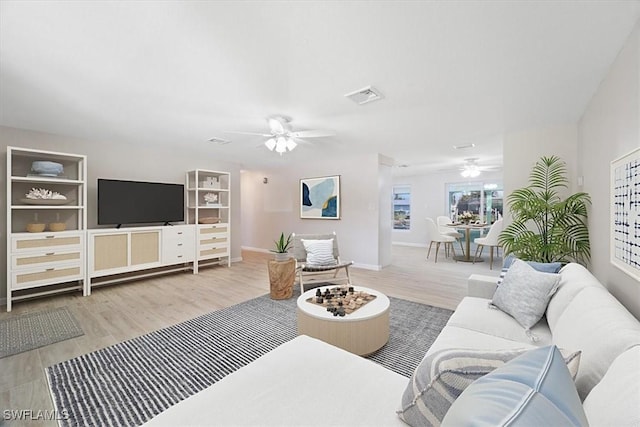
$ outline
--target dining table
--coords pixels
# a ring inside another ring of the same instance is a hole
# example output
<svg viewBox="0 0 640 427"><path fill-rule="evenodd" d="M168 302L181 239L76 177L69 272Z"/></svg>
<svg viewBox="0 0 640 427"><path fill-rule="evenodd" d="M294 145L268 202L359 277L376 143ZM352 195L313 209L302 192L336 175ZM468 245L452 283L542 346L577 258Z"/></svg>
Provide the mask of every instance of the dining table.
<svg viewBox="0 0 640 427"><path fill-rule="evenodd" d="M452 223L446 225L449 227L454 228L458 230L464 230L465 240L465 252L462 256L458 255L454 256L454 260L464 262L481 262L484 260L480 257L471 257L470 250L470 234L471 230L482 230L490 228L491 224L459 223Z"/></svg>

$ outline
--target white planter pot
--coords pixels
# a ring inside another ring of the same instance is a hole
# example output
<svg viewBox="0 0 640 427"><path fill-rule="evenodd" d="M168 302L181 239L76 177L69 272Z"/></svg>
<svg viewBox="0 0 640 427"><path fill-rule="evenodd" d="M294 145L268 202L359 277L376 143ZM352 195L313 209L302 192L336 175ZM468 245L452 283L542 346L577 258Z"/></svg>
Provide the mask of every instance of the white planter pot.
<svg viewBox="0 0 640 427"><path fill-rule="evenodd" d="M278 261L287 261L290 257L289 253L275 253L275 260Z"/></svg>

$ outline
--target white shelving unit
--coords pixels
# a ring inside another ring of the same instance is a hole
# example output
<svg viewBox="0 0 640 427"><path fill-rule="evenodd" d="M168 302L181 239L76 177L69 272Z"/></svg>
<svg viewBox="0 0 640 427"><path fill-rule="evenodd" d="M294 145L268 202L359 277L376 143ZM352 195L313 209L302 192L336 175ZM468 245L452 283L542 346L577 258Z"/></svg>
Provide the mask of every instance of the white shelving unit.
<svg viewBox="0 0 640 427"><path fill-rule="evenodd" d="M225 263L230 267L230 174L226 172L197 169L186 173L185 204L187 208L186 223L197 225L196 240L196 258L194 264L194 273L198 271L198 266L214 263Z"/></svg>
<svg viewBox="0 0 640 427"><path fill-rule="evenodd" d="M82 290L85 296L88 292L85 276L85 267L87 215L86 156L73 154L13 147L7 147L7 195L7 311L11 311L13 301L30 297L74 289ZM25 198L26 194L33 188L41 188L57 192L67 197L67 201L56 205L54 201L39 204ZM44 176L33 173L30 167L34 161L53 161L63 165L64 171L62 176ZM27 232L28 223L45 223L47 228L42 232ZM65 231L52 231L48 229L50 223L65 223Z"/></svg>

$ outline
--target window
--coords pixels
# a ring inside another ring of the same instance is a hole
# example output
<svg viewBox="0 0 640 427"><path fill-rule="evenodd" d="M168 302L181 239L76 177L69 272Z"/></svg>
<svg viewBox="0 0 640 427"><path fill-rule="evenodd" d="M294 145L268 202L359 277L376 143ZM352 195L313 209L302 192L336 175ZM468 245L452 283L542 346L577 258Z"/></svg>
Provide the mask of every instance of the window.
<svg viewBox="0 0 640 427"><path fill-rule="evenodd" d="M410 217L411 195L411 190L410 186L397 186L393 188L393 217L394 219L393 230L410 230Z"/></svg>
<svg viewBox="0 0 640 427"><path fill-rule="evenodd" d="M503 212L503 192L502 183L494 182L474 182L470 183L459 183L447 184L448 212L453 219L456 215L465 211L469 211L477 215L480 221L491 223L497 219L498 215L502 216Z"/></svg>

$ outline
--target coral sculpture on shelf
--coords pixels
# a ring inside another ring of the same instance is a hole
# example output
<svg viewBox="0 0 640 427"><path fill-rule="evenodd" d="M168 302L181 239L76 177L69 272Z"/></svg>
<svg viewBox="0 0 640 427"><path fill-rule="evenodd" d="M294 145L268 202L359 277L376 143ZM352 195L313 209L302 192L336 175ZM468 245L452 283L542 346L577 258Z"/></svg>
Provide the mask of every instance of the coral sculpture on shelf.
<svg viewBox="0 0 640 427"><path fill-rule="evenodd" d="M208 193L204 195L204 199L206 203L210 204L214 204L218 202L218 195L214 193Z"/></svg>
<svg viewBox="0 0 640 427"><path fill-rule="evenodd" d="M26 198L31 199L46 199L67 200L66 196L63 195L57 192L54 192L50 190L39 188L40 189L32 188L25 196Z"/></svg>

